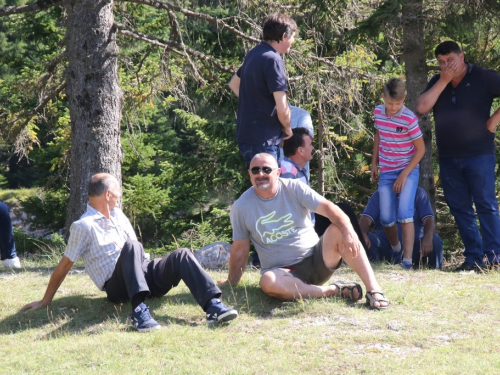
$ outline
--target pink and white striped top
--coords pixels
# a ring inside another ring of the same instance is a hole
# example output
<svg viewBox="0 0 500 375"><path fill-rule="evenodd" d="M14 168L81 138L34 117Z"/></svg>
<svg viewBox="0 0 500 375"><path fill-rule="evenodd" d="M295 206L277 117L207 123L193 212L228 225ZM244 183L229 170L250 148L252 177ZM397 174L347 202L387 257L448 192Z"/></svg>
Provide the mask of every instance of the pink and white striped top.
<svg viewBox="0 0 500 375"><path fill-rule="evenodd" d="M379 164L380 172L397 171L405 168L416 151L413 144L414 140L423 136L418 124L418 118L414 113L403 105L400 111L393 116L386 116L385 105L381 104L376 107L374 111L375 127L379 132L380 139L379 152Z"/></svg>

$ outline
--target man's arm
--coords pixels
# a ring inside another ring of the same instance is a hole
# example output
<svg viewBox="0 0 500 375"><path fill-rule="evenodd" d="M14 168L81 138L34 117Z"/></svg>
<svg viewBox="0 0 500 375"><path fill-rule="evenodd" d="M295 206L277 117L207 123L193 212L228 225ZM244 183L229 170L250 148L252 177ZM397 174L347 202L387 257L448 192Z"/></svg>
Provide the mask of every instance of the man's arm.
<svg viewBox="0 0 500 375"><path fill-rule="evenodd" d="M369 248L371 247L371 243L368 236L368 232L370 231L371 226L373 222L372 222L371 218L365 215L362 215L359 220L359 225L368 249Z"/></svg>
<svg viewBox="0 0 500 375"><path fill-rule="evenodd" d="M237 285L241 279L247 264L250 248L250 239L243 239L245 240L233 241L230 251L229 266L229 272L227 280L220 280L217 285L223 285L228 283L233 286Z"/></svg>
<svg viewBox="0 0 500 375"><path fill-rule="evenodd" d="M284 134L285 134L284 139L290 138L293 134L291 127L291 113L288 102L287 97L286 91L278 91L273 93L274 99L275 99L278 118L282 126Z"/></svg>
<svg viewBox="0 0 500 375"><path fill-rule="evenodd" d="M237 97L239 97L240 79L236 74L234 74L228 85L229 87L234 93Z"/></svg>
<svg viewBox="0 0 500 375"><path fill-rule="evenodd" d="M332 223L340 229L343 235L343 247L342 251L351 251L355 258L360 251L362 246L348 217L340 208L329 201L324 199L319 203L315 212L321 215L328 217Z"/></svg>
<svg viewBox="0 0 500 375"><path fill-rule="evenodd" d="M72 267L74 263L70 259L65 256L64 255L56 268L52 274L50 280L43 298L39 301L35 301L25 305L21 309L22 311L29 310L36 310L41 307L43 307L51 303L52 299L68 273Z"/></svg>
<svg viewBox="0 0 500 375"><path fill-rule="evenodd" d="M487 121L486 125L489 132L490 131L491 133L495 133L496 130L499 122L500 122L500 108L498 108L494 113Z"/></svg>
<svg viewBox="0 0 500 375"><path fill-rule="evenodd" d="M435 232L436 224L435 226L435 221L433 216L427 216L423 221L424 235L421 241L421 256L424 257L430 255L433 249L433 239Z"/></svg>
<svg viewBox="0 0 500 375"><path fill-rule="evenodd" d="M441 71L440 77L433 86L419 96L417 100L416 111L418 114L422 115L430 111L434 106L439 97L448 84L453 78L456 72L459 68L456 63L454 63L449 65Z"/></svg>

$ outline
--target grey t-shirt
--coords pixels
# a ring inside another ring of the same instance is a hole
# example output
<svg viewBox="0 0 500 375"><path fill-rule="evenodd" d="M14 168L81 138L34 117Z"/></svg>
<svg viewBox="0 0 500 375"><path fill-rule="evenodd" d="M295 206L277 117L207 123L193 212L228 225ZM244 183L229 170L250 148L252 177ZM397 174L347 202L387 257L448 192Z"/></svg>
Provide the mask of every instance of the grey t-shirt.
<svg viewBox="0 0 500 375"><path fill-rule="evenodd" d="M272 199L263 199L256 194L253 187L249 189L236 201L232 207L230 215L233 232L233 242L250 238L255 247L260 259L262 273L271 269L289 266L297 263L311 254L312 248L319 240L311 220L310 211L316 211L318 204L325 199L299 180L287 179L279 179L278 193Z"/></svg>

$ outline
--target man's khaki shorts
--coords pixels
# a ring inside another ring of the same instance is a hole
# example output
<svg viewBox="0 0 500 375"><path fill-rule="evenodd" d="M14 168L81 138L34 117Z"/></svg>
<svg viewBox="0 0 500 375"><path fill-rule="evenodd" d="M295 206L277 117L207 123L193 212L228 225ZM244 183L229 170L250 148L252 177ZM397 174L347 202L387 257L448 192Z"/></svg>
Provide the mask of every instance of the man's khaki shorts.
<svg viewBox="0 0 500 375"><path fill-rule="evenodd" d="M323 237L321 237L317 244L313 247L313 251L311 255L300 262L285 268L290 269L290 273L304 282L313 285L321 285L328 281L337 268L338 269L342 263L342 258L336 267L332 269L327 268L323 259L322 248Z"/></svg>

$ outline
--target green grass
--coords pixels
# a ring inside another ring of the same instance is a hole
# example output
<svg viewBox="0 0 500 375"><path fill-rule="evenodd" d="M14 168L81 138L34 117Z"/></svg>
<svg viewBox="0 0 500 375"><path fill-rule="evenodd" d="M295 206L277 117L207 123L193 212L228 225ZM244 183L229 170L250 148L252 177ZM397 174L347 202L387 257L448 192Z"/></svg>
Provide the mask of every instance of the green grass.
<svg viewBox="0 0 500 375"><path fill-rule="evenodd" d="M50 307L34 312L18 312L19 308L26 303L42 297L50 274L55 264L39 263L25 260L21 271L0 270L0 374L34 373L39 374L86 374L98 372L103 374L136 373L161 374L444 374L499 374L500 363L500 272L492 272L482 275L432 271L405 272L397 266L378 266L376 274L392 304L387 311L371 311L362 303L351 304L337 299L325 299L283 303L264 295L258 286L259 274L255 271L247 272L240 286L223 290L223 300L238 309L240 317L226 326L214 327L206 325L203 313L182 283L165 297L148 301L152 314L163 325L161 330L144 334L134 332L127 320L131 306L111 304L79 268L68 276ZM349 269L342 268L332 279L360 280ZM215 280L225 278L227 272L209 272Z"/></svg>

